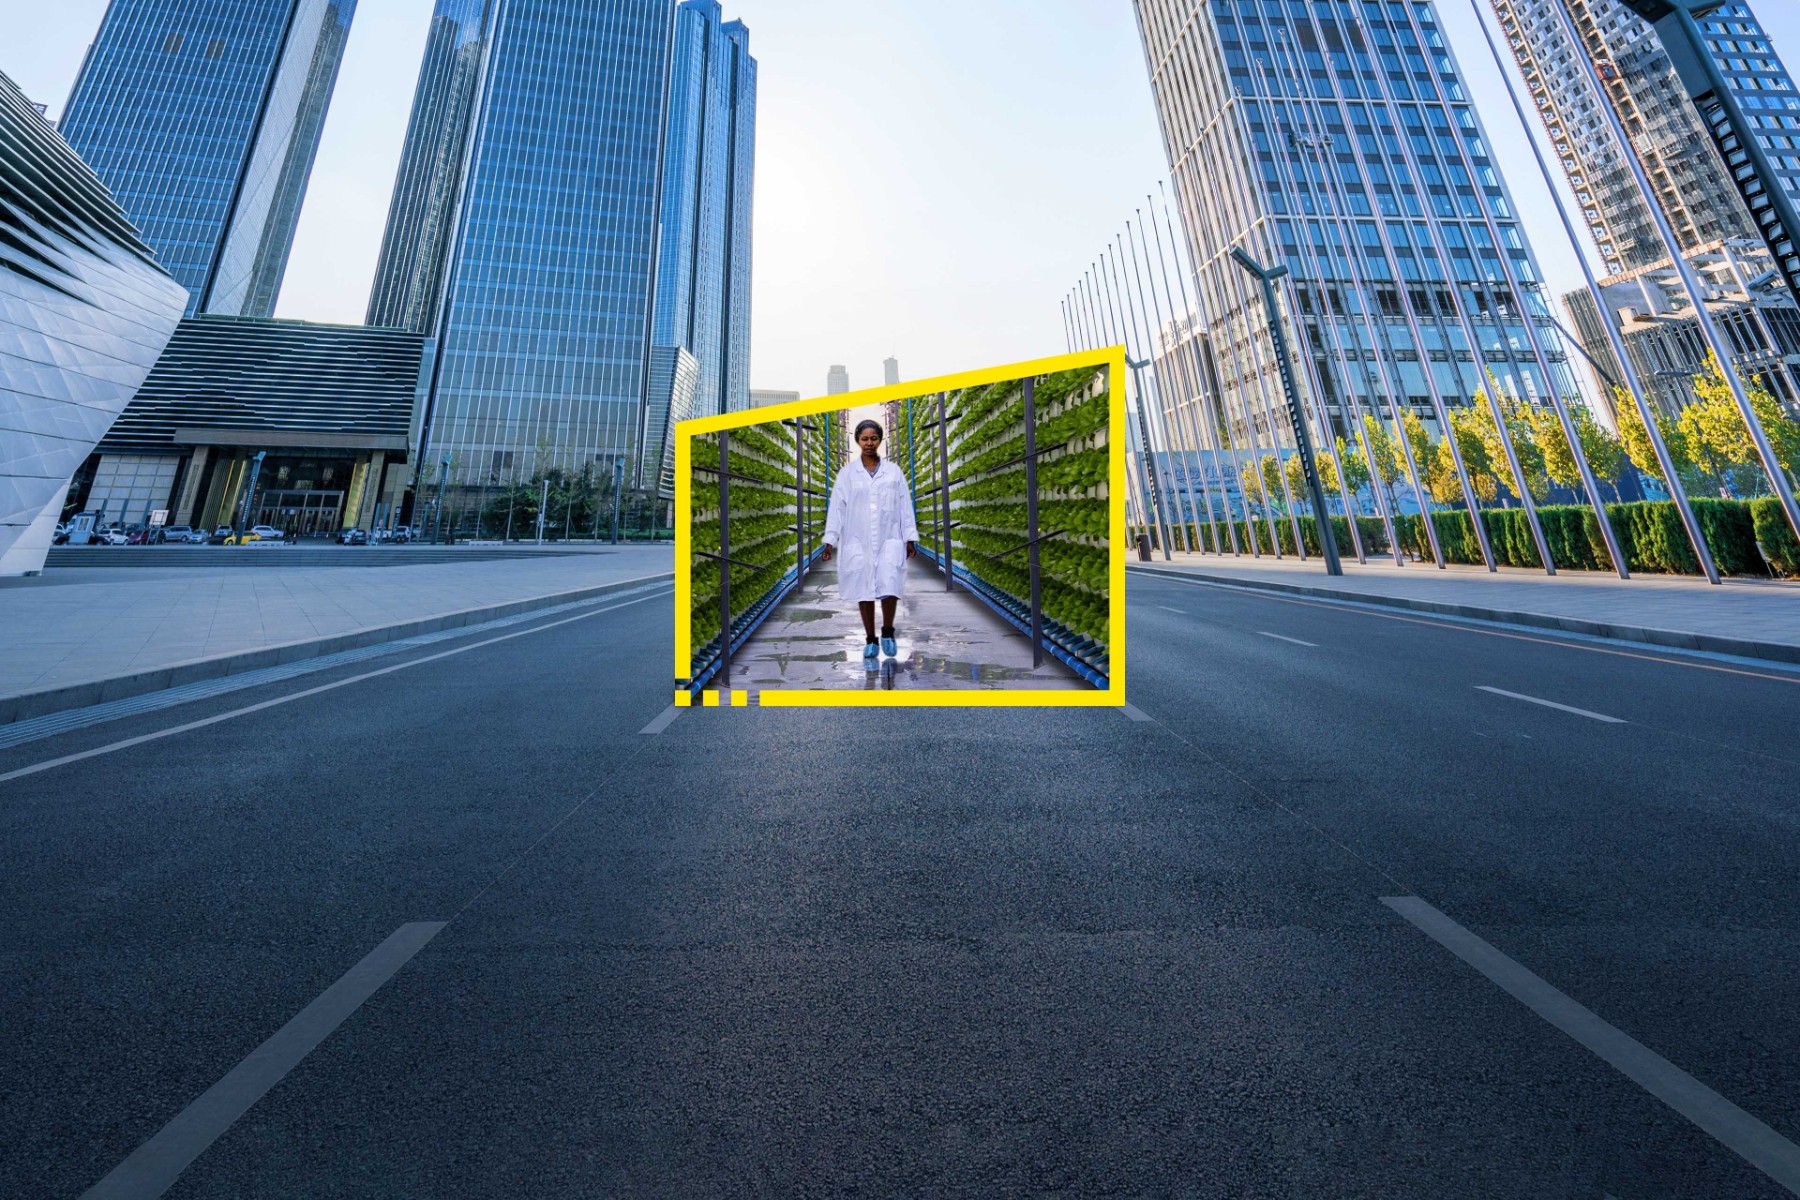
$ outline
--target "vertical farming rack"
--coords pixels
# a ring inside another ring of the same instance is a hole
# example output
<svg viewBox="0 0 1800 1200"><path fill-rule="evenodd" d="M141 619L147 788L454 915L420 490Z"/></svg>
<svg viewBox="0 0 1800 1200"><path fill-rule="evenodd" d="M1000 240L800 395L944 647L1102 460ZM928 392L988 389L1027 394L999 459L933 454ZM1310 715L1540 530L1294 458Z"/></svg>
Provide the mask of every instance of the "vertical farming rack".
<svg viewBox="0 0 1800 1200"><path fill-rule="evenodd" d="M1108 452L1110 390L1107 367L1096 366L903 400L893 458L907 473L915 498L922 553L942 572L947 587L961 586L1031 638L1036 663L1049 654L1097 686L1107 687L1110 662Z"/></svg>
<svg viewBox="0 0 1800 1200"><path fill-rule="evenodd" d="M690 643L695 649L687 687L695 692L706 686L730 687L732 655L783 599L800 587L819 554L831 484L847 455L843 413L830 412L695 436L692 441Z"/></svg>

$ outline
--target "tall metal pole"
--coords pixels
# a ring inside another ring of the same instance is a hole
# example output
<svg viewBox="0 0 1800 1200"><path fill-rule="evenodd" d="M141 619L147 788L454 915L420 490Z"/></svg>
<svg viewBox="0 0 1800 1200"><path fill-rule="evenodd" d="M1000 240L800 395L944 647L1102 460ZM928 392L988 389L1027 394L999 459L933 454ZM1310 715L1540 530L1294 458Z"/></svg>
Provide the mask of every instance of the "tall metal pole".
<svg viewBox="0 0 1800 1200"><path fill-rule="evenodd" d="M1145 424L1147 445L1155 445L1148 439L1157 429L1157 424L1151 422L1150 417L1160 403L1160 390L1155 387L1154 365L1143 335L1138 329L1138 314L1132 303L1131 293L1125 285L1128 279L1116 264L1114 254L1118 241L1117 236L1106 248L1107 261L1113 284L1121 307L1129 320L1129 325L1122 324L1137 342L1145 363L1152 366L1152 387L1150 392L1139 392L1139 420ZM1175 514L1175 539L1186 553L1189 548L1185 526L1181 522L1179 498L1173 485L1172 463L1165 457L1161 461L1166 501L1163 507L1166 527L1168 510L1172 508ZM1173 448L1164 430L1165 456L1171 456ZM1119 251L1118 257L1123 258L1123 252ZM1153 462L1157 460L1153 450Z"/></svg>
<svg viewBox="0 0 1800 1200"><path fill-rule="evenodd" d="M1288 273L1288 267L1262 268L1240 246L1233 249L1232 256L1245 270L1258 278L1261 284L1269 329L1294 436L1316 516L1316 526L1328 575L1342 575L1342 568L1306 423L1306 415L1293 380L1284 333L1281 327L1273 280Z"/></svg>
<svg viewBox="0 0 1800 1200"><path fill-rule="evenodd" d="M1686 291L1704 339L1714 355L1791 527L1800 537L1800 502L1761 426L1745 388L1735 368L1729 346L1706 305L1704 289L1687 258L1650 181L1636 147L1625 130L1569 16L1559 3L1546 6L1553 12L1574 51L1571 57L1579 64L1593 91L1602 99L1595 106L1607 122L1622 150L1621 157L1631 172ZM1703 50L1704 43L1690 13L1682 11L1683 27ZM1782 186L1772 172L1761 179L1764 190L1772 191ZM1753 151L1746 149L1754 163L1759 154L1766 163L1766 156L1757 145ZM1702 53L1695 56L1710 61L1710 56ZM1744 140L1754 144L1754 136ZM1783 262L1777 251L1777 263Z"/></svg>
<svg viewBox="0 0 1800 1200"><path fill-rule="evenodd" d="M1239 360L1238 341L1231 314L1242 311L1241 289L1235 289L1235 276L1227 285L1222 264L1215 264L1211 275L1225 323L1226 348L1230 359L1233 386L1241 391L1240 410L1244 414L1243 431L1250 442L1253 462L1258 452L1255 435L1255 422L1244 381L1251 372L1246 372ZM1263 514L1273 553L1278 560L1282 557L1266 482L1259 469L1250 472L1263 501ZM1250 531L1253 555L1260 556L1255 537L1255 522L1248 510L1252 491L1243 485L1243 471L1237 447L1233 444L1233 465L1246 506L1246 524ZM1215 174L1208 172L1203 176L1209 190L1212 209L1216 214L1229 211L1224 205L1220 182ZM1218 255L1228 254L1231 239L1221 231L1214 244ZM1224 411L1224 396L1220 400L1227 441L1231 442L1229 413ZM1204 305L1204 290L1196 273L1196 288ZM1250 349L1246 322L1246 349ZM1228 294L1228 289L1239 295Z"/></svg>
<svg viewBox="0 0 1800 1200"><path fill-rule="evenodd" d="M1192 377L1187 356L1168 346L1162 332L1178 324L1173 293L1169 285L1169 274L1160 231L1155 224L1155 213L1152 209L1151 224L1157 247L1158 262L1161 268L1164 294L1168 300L1170 324L1164 326L1161 304L1157 297L1152 276L1151 298L1155 305L1159 332L1158 343L1163 349L1162 358L1169 362L1171 371L1180 373L1186 391L1193 397L1193 404L1200 403L1201 383ZM1197 424L1189 407L1185 434L1194 442L1192 459L1199 474L1202 494L1206 504L1207 518L1213 553L1221 553L1220 542L1211 489L1207 484L1204 459L1200 458L1201 448ZM1182 419L1182 406L1177 402L1175 415L1178 422Z"/></svg>
<svg viewBox="0 0 1800 1200"><path fill-rule="evenodd" d="M1030 636L1032 644L1034 669L1043 664L1043 621L1040 568L1037 481L1034 395L1035 377L1028 376L1023 381L1024 449L1024 465L1026 477L1027 543L1030 611Z"/></svg>
<svg viewBox="0 0 1800 1200"><path fill-rule="evenodd" d="M1405 321L1414 350L1420 357L1420 373L1433 413L1445 433L1461 481L1474 532L1490 571L1494 566L1474 496L1449 419L1448 410L1431 367L1430 358L1404 276L1379 199L1369 181L1374 178L1362 150L1349 109L1334 71L1326 72L1333 104L1337 107L1351 135L1346 138L1368 195L1383 261L1392 265L1397 305ZM1445 567L1445 557L1437 537L1432 503L1423 484L1423 473L1416 462L1402 413L1411 414L1411 397L1400 387L1388 399L1394 414L1397 439L1407 461L1420 507L1422 525L1432 546L1435 564L1441 569ZM1316 14L1308 13L1315 38L1323 36ZM1288 48L1285 29L1277 28L1276 40L1285 52ZM1373 69L1379 83L1385 84L1384 65L1376 62ZM1477 351L1472 326L1469 331L1472 353ZM1331 139L1332 159L1336 159L1336 142ZM1454 363L1453 347L1445 346ZM1348 57L1354 71L1354 57ZM1396 365L1396 375L1404 379ZM1433 227L1427 218L1428 232ZM1369 116L1373 123L1373 105Z"/></svg>
<svg viewBox="0 0 1800 1200"><path fill-rule="evenodd" d="M1544 347L1535 316L1514 265L1491 204L1464 139L1453 126L1452 135L1460 163L1471 181L1483 222L1501 268L1502 277L1520 317L1527 344L1544 379L1550 405L1557 418L1609 554L1621 579L1630 579L1628 566L1577 430L1561 394L1559 382ZM1435 69L1427 72L1436 99L1447 115L1454 111ZM1424 34L1410 8L1406 13L1408 33L1424 45ZM1393 97L1384 71L1376 70L1385 102L1393 109ZM1436 248L1441 249L1435 227L1426 222ZM1399 33L1390 14L1385 19L1397 37ZM1548 546L1539 548L1548 556Z"/></svg>
<svg viewBox="0 0 1800 1200"><path fill-rule="evenodd" d="M939 391L936 400L936 436L939 473L938 487L939 533L941 549L940 561L944 572L946 593L954 590L950 520L950 495L947 450L947 414L946 393Z"/></svg>
<svg viewBox="0 0 1800 1200"><path fill-rule="evenodd" d="M1182 305L1194 323L1193 335L1186 342L1190 369L1195 379L1195 403L1201 410L1195 417L1195 426L1206 431L1213 467L1221 481L1221 504L1225 513L1225 522L1233 555L1241 556L1234 515L1229 505L1229 494L1224 488L1217 428L1205 406L1207 392L1212 392L1215 407L1222 403L1217 393L1216 377L1208 378L1198 350L1202 329L1210 329L1210 321L1202 298L1198 296L1199 282L1195 279L1196 295L1191 301L1187 289L1187 274L1181 268L1182 243L1176 241L1165 195L1163 203L1165 224L1169 226L1171 248L1177 259L1176 277L1181 289ZM1190 273L1194 268L1192 248L1190 244L1188 266ZM1184 220L1184 238L1189 236Z"/></svg>
<svg viewBox="0 0 1800 1200"><path fill-rule="evenodd" d="M1118 319L1111 288L1106 289L1104 313L1106 317L1108 335L1114 344L1125 344L1127 365L1131 372L1131 388L1137 398L1137 421L1140 443L1140 470L1145 480L1145 494L1156 522L1165 561L1172 561L1171 538L1167 524L1163 485L1157 469L1145 413L1147 399L1143 390L1138 366L1134 364L1129 344L1123 333L1122 324ZM1095 269L1102 283L1106 282L1105 272L1099 272L1097 262Z"/></svg>
<svg viewBox="0 0 1800 1200"><path fill-rule="evenodd" d="M1600 316L1600 322L1624 374L1630 394L1648 436L1669 491L1703 572L1711 583L1721 583L1720 577L1656 420L1656 416L1627 353L1612 310L1604 296L1581 245L1565 199L1557 188L1537 139L1531 135L1525 109L1517 93L1517 85L1504 62L1477 0L1469 0L1474 20L1480 28L1499 77L1506 81L1506 90L1517 119L1526 130L1526 138L1544 184L1551 195L1575 259Z"/></svg>
<svg viewBox="0 0 1800 1200"><path fill-rule="evenodd" d="M1165 378L1156 360L1149 328L1149 316L1144 306L1142 273L1138 268L1135 237L1131 233L1131 222L1126 221L1127 236L1132 248L1133 276L1126 276L1124 292L1128 298L1135 294L1131 286L1134 275L1136 308L1126 305L1132 317L1132 328L1136 331L1139 314L1142 313L1145 331L1138 334L1139 344L1150 367L1155 401L1156 426L1160 428L1167 455L1167 470L1172 483L1175 478L1175 444L1168 427L1168 403L1164 387ZM1171 503L1176 515L1180 543L1185 552L1189 552L1197 535L1190 537L1191 502L1183 504L1187 498L1184 489L1174 491Z"/></svg>
<svg viewBox="0 0 1800 1200"><path fill-rule="evenodd" d="M721 690L728 689L730 680L732 643L730 589L730 558L731 550L729 532L730 489L729 432L722 429L719 433L719 456L720 470L718 478L720 602L720 657L719 680Z"/></svg>

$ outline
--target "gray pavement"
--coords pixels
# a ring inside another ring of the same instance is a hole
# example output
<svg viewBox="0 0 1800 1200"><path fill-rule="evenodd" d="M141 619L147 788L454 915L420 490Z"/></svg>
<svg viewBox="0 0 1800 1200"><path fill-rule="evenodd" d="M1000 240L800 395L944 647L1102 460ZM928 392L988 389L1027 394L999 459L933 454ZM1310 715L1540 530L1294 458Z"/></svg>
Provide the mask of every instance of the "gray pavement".
<svg viewBox="0 0 1800 1200"><path fill-rule="evenodd" d="M1641 574L1624 581L1611 574L1564 571L1555 577L1508 567L1492 574L1479 567L1449 566L1441 570L1426 562L1396 567L1390 558L1362 565L1347 560L1343 577L1326 576L1322 560L1176 553L1167 561L1159 552L1147 570L1180 572L1224 582L1490 618L1677 647L1800 661L1800 581L1728 579L1716 586L1697 578Z"/></svg>
<svg viewBox="0 0 1800 1200"><path fill-rule="evenodd" d="M13 1034L0 1064L0 1196L74 1196L112 1170L403 926L448 923L191 1162L170 1197L1070 1195L1763 1199L1795 1194L1733 1149L1738 1118L1709 1133L1383 903L1412 896L1770 1132L1777 1152L1800 1136L1800 903L1792 714L1800 673L1132 575L1129 697L1147 721L1103 709L684 709L668 724L668 593L661 589L493 640L483 634L364 678L352 667L0 750L0 1022Z"/></svg>
<svg viewBox="0 0 1800 1200"><path fill-rule="evenodd" d="M466 611L556 595L672 570L670 546L624 547L540 558L437 562L380 570L352 567L234 569L227 567L68 568L46 573L40 585L0 588L0 700L294 643L355 634ZM205 553L173 546L166 554Z"/></svg>
<svg viewBox="0 0 1800 1200"><path fill-rule="evenodd" d="M898 656L871 662L863 657L865 635L856 605L840 598L835 562L814 564L799 592L783 600L733 658L733 687L746 688L897 690L1086 689L1092 687L1054 657L1034 668L1030 640L962 587L947 592L942 574L920 555L907 563L906 590L898 602L895 623Z"/></svg>

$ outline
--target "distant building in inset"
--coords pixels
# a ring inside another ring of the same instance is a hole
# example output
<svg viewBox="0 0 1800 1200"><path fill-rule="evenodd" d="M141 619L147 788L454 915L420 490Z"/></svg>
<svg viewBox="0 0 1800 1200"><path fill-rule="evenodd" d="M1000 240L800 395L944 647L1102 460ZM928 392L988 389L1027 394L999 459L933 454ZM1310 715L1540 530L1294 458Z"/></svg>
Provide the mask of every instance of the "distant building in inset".
<svg viewBox="0 0 1800 1200"><path fill-rule="evenodd" d="M801 393L797 391L791 391L760 389L750 389L749 398L751 408L793 402L801 400Z"/></svg>
<svg viewBox="0 0 1800 1200"><path fill-rule="evenodd" d="M900 383L899 369L897 358L889 357L883 362L884 374L884 384L889 385Z"/></svg>
<svg viewBox="0 0 1800 1200"><path fill-rule="evenodd" d="M828 369L826 389L826 395L834 395L847 392L849 388L847 369L844 365L833 365Z"/></svg>

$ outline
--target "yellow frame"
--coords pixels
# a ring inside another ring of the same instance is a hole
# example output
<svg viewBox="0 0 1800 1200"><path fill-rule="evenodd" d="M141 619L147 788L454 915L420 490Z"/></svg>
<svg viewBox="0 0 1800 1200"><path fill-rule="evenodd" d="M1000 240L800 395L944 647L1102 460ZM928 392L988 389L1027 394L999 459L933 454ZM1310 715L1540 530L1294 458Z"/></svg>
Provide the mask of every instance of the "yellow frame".
<svg viewBox="0 0 1800 1200"><path fill-rule="evenodd" d="M692 665L690 617L691 575L691 440L694 436L1025 377L1096 365L1109 366L1108 478L1110 565L1109 574L1109 686L1104 689L1067 690L875 691L820 689L756 689L757 702L764 707L862 706L867 707L1121 706L1125 704L1126 463L1125 384L1125 346L1119 345L926 379L678 422L674 429L675 447L675 679L685 678ZM750 688L704 689L699 693L702 706L748 706ZM676 706L691 706L695 700L688 688L675 689Z"/></svg>

